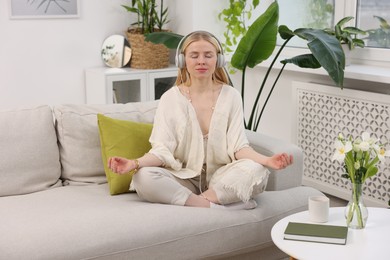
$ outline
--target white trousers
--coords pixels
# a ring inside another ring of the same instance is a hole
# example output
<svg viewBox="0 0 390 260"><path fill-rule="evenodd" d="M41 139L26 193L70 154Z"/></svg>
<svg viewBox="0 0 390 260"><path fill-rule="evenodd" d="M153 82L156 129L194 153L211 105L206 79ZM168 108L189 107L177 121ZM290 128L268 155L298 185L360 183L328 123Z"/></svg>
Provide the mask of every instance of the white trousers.
<svg viewBox="0 0 390 260"><path fill-rule="evenodd" d="M243 159L227 164L216 171L211 177L209 182L205 184L205 179L200 176L188 179L182 179L174 175L167 169L159 167L142 167L133 177L132 184L138 195L143 199L150 202L178 205L184 205L188 198L192 194L199 194L208 188L212 188L216 193L218 199L221 204L228 204L240 201L247 201L256 195L264 191L267 183L269 172L266 168L261 165L250 160Z"/></svg>

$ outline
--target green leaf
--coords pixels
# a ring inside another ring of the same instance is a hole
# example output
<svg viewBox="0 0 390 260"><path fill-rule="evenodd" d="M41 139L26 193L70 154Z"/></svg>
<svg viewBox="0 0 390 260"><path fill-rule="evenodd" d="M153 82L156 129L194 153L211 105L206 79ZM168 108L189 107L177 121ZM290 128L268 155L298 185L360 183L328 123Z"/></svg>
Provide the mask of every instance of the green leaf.
<svg viewBox="0 0 390 260"><path fill-rule="evenodd" d="M374 166L372 166L368 168L364 178L363 181L377 174L378 170L378 168Z"/></svg>
<svg viewBox="0 0 390 260"><path fill-rule="evenodd" d="M356 46L363 48L365 46L365 42L361 39L353 39L353 44Z"/></svg>
<svg viewBox="0 0 390 260"><path fill-rule="evenodd" d="M130 7L125 5L122 5L122 7L123 7L129 12L139 14L139 12L137 8Z"/></svg>
<svg viewBox="0 0 390 260"><path fill-rule="evenodd" d="M254 0L252 1L253 7L254 9L259 5L260 1L261 0Z"/></svg>
<svg viewBox="0 0 390 260"><path fill-rule="evenodd" d="M327 28L323 29L323 30L330 35L335 35L335 31L333 29L329 28Z"/></svg>
<svg viewBox="0 0 390 260"><path fill-rule="evenodd" d="M370 152L364 152L364 165L367 167L369 167L368 162L369 164L370 156Z"/></svg>
<svg viewBox="0 0 390 260"><path fill-rule="evenodd" d="M241 14L243 10L243 6L238 2L234 5L233 13L237 16L241 15Z"/></svg>
<svg viewBox="0 0 390 260"><path fill-rule="evenodd" d="M355 35L360 34L365 35L366 33L367 32L356 27L344 27L343 30L344 31L350 34L357 34Z"/></svg>
<svg viewBox="0 0 390 260"><path fill-rule="evenodd" d="M353 182L355 181L355 174L354 161L352 152L351 151L347 153L344 161L345 161L346 168L348 173L350 177Z"/></svg>
<svg viewBox="0 0 390 260"><path fill-rule="evenodd" d="M294 32L290 30L287 26L283 25L280 25L278 29L279 35L280 35L282 39L286 40L295 36Z"/></svg>
<svg viewBox="0 0 390 260"><path fill-rule="evenodd" d="M351 20L355 18L351 16L346 16L348 17L345 17L339 21L336 25L336 26L340 26L340 27Z"/></svg>
<svg viewBox="0 0 390 260"><path fill-rule="evenodd" d="M339 42L335 37L328 34L322 30L306 28L302 28L294 31L294 33L300 37L309 41L308 46L314 56L336 84L338 86L342 88L343 86L344 75L345 61L345 56L343 51Z"/></svg>
<svg viewBox="0 0 390 260"><path fill-rule="evenodd" d="M366 164L366 167L369 168L375 165L379 162L379 159L377 155L372 161Z"/></svg>
<svg viewBox="0 0 390 260"><path fill-rule="evenodd" d="M342 37L342 30L340 26L338 25L336 25L335 28L335 32L334 32L336 36L336 38L338 38Z"/></svg>
<svg viewBox="0 0 390 260"><path fill-rule="evenodd" d="M253 24L249 27L247 32L243 38L240 41L235 52L232 57L231 62L232 66L240 70L242 70L248 66L252 68L268 58L272 53L276 44L277 26L279 15L279 11L277 2L273 2L264 13L255 20Z"/></svg>
<svg viewBox="0 0 390 260"><path fill-rule="evenodd" d="M170 32L155 32L147 34L145 36L146 41L148 41L152 42L156 44L164 44L167 48L172 49L176 49L180 42L183 37L182 35L177 34Z"/></svg>
<svg viewBox="0 0 390 260"><path fill-rule="evenodd" d="M292 58L283 60L280 62L284 64L289 63L291 63L296 65L302 68L311 68L316 69L321 67L321 65L317 60L312 54L305 54L297 56L296 56Z"/></svg>

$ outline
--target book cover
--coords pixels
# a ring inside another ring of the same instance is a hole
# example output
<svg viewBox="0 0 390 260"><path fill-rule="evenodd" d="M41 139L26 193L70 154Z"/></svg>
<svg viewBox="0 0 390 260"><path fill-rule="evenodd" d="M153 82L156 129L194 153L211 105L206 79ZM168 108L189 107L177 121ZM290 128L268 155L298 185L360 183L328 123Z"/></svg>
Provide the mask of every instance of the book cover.
<svg viewBox="0 0 390 260"><path fill-rule="evenodd" d="M305 223L289 222L284 233L284 239L290 240L294 240L312 242L328 243L337 244L341 244L345 245L347 240L348 228L345 226L323 225L317 224Z"/></svg>

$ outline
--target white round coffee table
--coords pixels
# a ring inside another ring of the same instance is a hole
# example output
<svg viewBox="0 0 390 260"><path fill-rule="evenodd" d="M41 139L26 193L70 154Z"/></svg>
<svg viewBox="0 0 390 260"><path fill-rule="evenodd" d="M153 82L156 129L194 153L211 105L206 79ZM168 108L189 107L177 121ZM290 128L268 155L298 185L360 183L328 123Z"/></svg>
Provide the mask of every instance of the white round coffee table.
<svg viewBox="0 0 390 260"><path fill-rule="evenodd" d="M390 259L390 250L388 241L390 236L390 209L368 207L369 215L365 229L360 230L348 229L347 245L340 245L298 241L284 240L284 232L287 225L290 221L292 222L313 223L309 219L308 211L297 213L286 217L277 222L273 227L271 233L272 239L275 245L281 250L293 258L301 260L340 259L346 260L351 259L355 260L359 259L363 260L378 259ZM346 225L344 214L344 207L336 207L329 210L329 221L324 224L333 225Z"/></svg>

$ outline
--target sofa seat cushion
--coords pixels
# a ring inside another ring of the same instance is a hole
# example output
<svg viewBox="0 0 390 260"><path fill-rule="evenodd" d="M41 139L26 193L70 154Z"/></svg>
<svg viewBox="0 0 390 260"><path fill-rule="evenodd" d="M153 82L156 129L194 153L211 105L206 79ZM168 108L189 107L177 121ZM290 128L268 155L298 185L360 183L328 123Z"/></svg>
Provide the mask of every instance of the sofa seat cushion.
<svg viewBox="0 0 390 260"><path fill-rule="evenodd" d="M274 223L287 215L306 209L308 196L320 193L312 188L299 187L281 191L265 192L256 197L258 208L251 210L229 211L218 209L197 208L148 203L140 200L133 192L110 197L107 184L101 185L75 186L66 186L27 195L5 197L0 200L0 231L4 235L0 236L0 250L2 259L111 259L196 259L233 254L238 251L251 250L272 245L270 232Z"/></svg>
<svg viewBox="0 0 390 260"><path fill-rule="evenodd" d="M129 120L146 123L153 123L154 116L158 101L152 101L148 102L142 102L123 104L99 105L60 105L53 108L56 120L56 128L59 142L59 146L62 168L62 173L61 177L64 181L64 185L76 184L74 185L93 184L101 184L107 182L102 161L97 120L97 114L99 113L115 119Z"/></svg>
<svg viewBox="0 0 390 260"><path fill-rule="evenodd" d="M0 111L0 196L16 195L29 193L43 190L61 185L60 177L61 167L59 160L59 153L52 112L50 106L38 106L5 111Z"/></svg>

